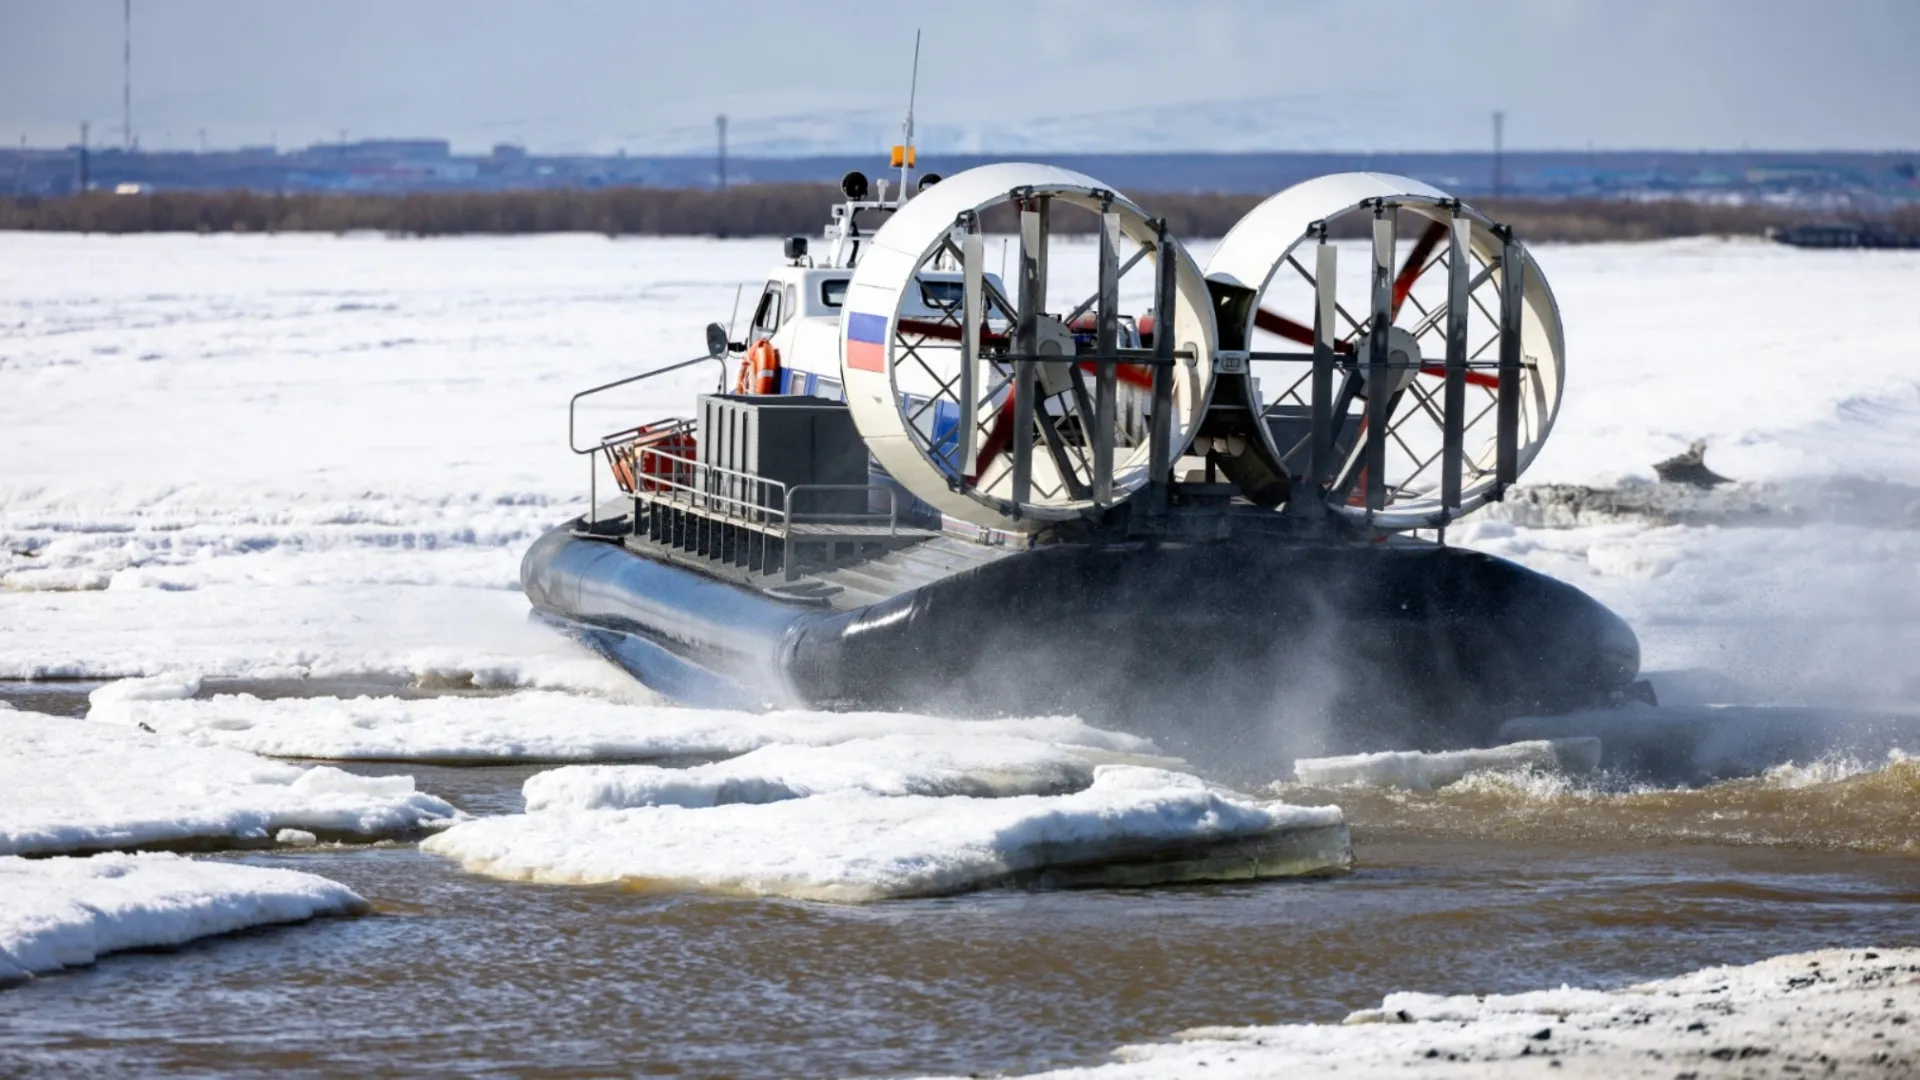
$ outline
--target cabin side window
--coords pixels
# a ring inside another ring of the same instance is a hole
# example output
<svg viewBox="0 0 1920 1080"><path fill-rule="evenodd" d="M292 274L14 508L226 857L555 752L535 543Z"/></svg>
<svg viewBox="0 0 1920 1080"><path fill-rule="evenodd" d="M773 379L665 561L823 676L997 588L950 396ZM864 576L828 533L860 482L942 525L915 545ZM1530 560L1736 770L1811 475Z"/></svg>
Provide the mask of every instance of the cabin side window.
<svg viewBox="0 0 1920 1080"><path fill-rule="evenodd" d="M753 322L755 339L769 337L779 326L781 321L782 289L778 283L769 283L756 310Z"/></svg>
<svg viewBox="0 0 1920 1080"><path fill-rule="evenodd" d="M820 287L821 301L827 308L840 309L843 305L848 286L848 278L822 280Z"/></svg>
<svg viewBox="0 0 1920 1080"><path fill-rule="evenodd" d="M796 285L789 283L784 288L784 302L782 322L790 320L799 312L798 291Z"/></svg>

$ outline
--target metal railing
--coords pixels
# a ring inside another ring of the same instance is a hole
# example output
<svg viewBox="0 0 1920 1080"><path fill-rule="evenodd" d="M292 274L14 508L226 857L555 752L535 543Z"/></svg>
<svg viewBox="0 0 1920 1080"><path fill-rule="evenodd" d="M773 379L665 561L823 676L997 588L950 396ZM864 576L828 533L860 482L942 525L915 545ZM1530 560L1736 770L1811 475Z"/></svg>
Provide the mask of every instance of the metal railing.
<svg viewBox="0 0 1920 1080"><path fill-rule="evenodd" d="M723 382L726 369L726 359L720 356L703 355L590 388L574 394L569 401L569 447L574 454L588 456L590 480L589 491L589 520L597 506L597 469L592 456L609 450L612 446L624 445L649 425L643 425L618 431L602 437L597 444L585 447L579 446L577 436L577 408L583 399L625 386L644 381L708 362L719 363Z"/></svg>
<svg viewBox="0 0 1920 1080"><path fill-rule="evenodd" d="M678 451L697 426L692 419L659 420L618 430L585 447L578 444L578 404L585 398L711 361L726 364L720 357L702 356L597 386L574 394L569 403L569 448L590 460L588 530L592 534L598 500L596 456L604 455L618 482L623 466L629 471L622 489L635 502L630 530L641 533L641 503L661 504L719 525L736 527L760 536L762 569L770 565L765 548L774 540L780 541L780 562L787 581L797 576L794 542L811 543L894 541L903 536L899 522L899 492L885 484L790 484L735 469L707 464ZM803 505L837 496L846 496L840 506L858 502L859 509L829 506L806 510ZM886 511L873 510L875 491L885 495ZM722 548L737 541L722 539Z"/></svg>
<svg viewBox="0 0 1920 1080"><path fill-rule="evenodd" d="M636 453L636 499L650 499L679 504L724 522L786 533L789 486L782 482L706 463L654 447L639 447Z"/></svg>
<svg viewBox="0 0 1920 1080"><path fill-rule="evenodd" d="M888 537L898 536L898 493L892 486L872 484L804 484L791 487L788 492L788 526L816 524L832 525L841 524L850 526L871 523L876 533L883 520ZM820 493L863 493L870 499L875 492L886 495L888 507L884 514L874 510L854 511L816 511L806 515L797 507L802 495L812 496Z"/></svg>

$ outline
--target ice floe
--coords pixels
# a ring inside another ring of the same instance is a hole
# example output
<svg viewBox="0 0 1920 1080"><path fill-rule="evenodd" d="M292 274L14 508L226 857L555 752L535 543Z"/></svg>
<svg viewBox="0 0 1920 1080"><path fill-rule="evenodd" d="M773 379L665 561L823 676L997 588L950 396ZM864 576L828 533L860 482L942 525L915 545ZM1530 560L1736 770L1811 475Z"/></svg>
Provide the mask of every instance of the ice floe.
<svg viewBox="0 0 1920 1080"><path fill-rule="evenodd" d="M855 739L827 746L770 745L725 761L679 769L645 765L575 765L536 774L522 785L527 811L621 809L654 806L706 807L736 803L765 803L845 791L884 796L909 795L987 797L1066 793L1090 786L1096 765L1113 754L1009 736L959 734L951 735L895 735Z"/></svg>
<svg viewBox="0 0 1920 1080"><path fill-rule="evenodd" d="M123 692L111 684L94 693L89 717L271 756L345 760L402 760L456 763L568 762L728 757L776 743L824 745L893 734L919 736L1007 736L1137 754L1154 753L1153 743L1138 737L1100 730L1068 716L962 721L907 714L792 712L750 713L628 703L556 692L532 691L498 696L261 699L250 695L220 695L206 700L160 699L180 682L170 677L156 692Z"/></svg>
<svg viewBox="0 0 1920 1080"><path fill-rule="evenodd" d="M328 839L365 840L414 834L455 819L457 811L441 799L416 791L411 777L360 777L327 766L304 768L221 747L201 746L134 728L15 710L0 714L0 855L64 853L159 846L267 846L285 828Z"/></svg>
<svg viewBox="0 0 1920 1080"><path fill-rule="evenodd" d="M60 857L37 859L0 855L0 985L63 969L93 963L100 955L128 949L177 946L196 939L262 925L296 922L322 915L362 914L370 905L349 888L316 875L294 871L184 858L170 853L108 854L82 858Z"/></svg>
<svg viewBox="0 0 1920 1080"><path fill-rule="evenodd" d="M1048 1077L1129 1080L1169 1078L1372 1076L1443 1077L1565 1076L1585 1078L1790 1075L1907 1076L1920 1066L1920 949L1827 951L1783 956L1740 967L1721 967L1608 991L1569 988L1503 995L1388 994L1379 1007L1352 1013L1344 1023L1196 1029L1178 1034L1176 1042L1121 1047L1113 1064L1045 1073Z"/></svg>
<svg viewBox="0 0 1920 1080"><path fill-rule="evenodd" d="M1293 762L1297 782L1316 786L1361 785L1429 790L1458 782L1471 773L1489 770L1534 769L1573 772L1587 772L1600 765L1601 741L1591 736L1517 742L1491 748L1444 752L1388 752L1299 760Z"/></svg>
<svg viewBox="0 0 1920 1080"><path fill-rule="evenodd" d="M427 839L422 849L457 859L470 870L504 878L565 883L634 883L845 902L947 894L1000 884L1029 883L1052 887L1148 884L1184 880L1233 880L1343 869L1351 860L1347 830L1338 807L1296 808L1216 790L1195 777L1151 767L1113 764L1098 766L1090 786L1073 794L976 798L912 795L885 797L844 789L799 799L690 809L674 805L621 810L558 810L468 821Z"/></svg>

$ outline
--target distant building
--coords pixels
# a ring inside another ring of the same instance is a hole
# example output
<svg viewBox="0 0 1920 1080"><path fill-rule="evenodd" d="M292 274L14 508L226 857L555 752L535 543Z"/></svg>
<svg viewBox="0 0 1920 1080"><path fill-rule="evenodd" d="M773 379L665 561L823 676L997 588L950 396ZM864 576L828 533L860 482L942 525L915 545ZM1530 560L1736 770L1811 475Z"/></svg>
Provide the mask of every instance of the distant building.
<svg viewBox="0 0 1920 1080"><path fill-rule="evenodd" d="M445 160L451 156L451 145L446 139L373 139L342 145L338 148L341 155L348 160L415 161Z"/></svg>

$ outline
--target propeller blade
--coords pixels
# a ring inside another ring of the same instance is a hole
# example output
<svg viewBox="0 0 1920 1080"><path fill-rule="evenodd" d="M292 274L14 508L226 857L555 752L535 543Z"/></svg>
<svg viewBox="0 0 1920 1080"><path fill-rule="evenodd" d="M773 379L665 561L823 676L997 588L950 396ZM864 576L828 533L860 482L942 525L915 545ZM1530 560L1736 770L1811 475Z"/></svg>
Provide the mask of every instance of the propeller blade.
<svg viewBox="0 0 1920 1080"><path fill-rule="evenodd" d="M1255 310L1254 323L1256 327L1305 345L1314 345L1314 333L1311 327L1263 308Z"/></svg>
<svg viewBox="0 0 1920 1080"><path fill-rule="evenodd" d="M1151 389L1152 383L1151 368L1136 364L1116 364L1115 371L1117 381L1142 389ZM1097 366L1090 362L1079 364L1081 370L1090 374L1097 374Z"/></svg>
<svg viewBox="0 0 1920 1080"><path fill-rule="evenodd" d="M1257 328L1276 334L1300 344L1311 346L1315 344L1314 332L1311 327L1263 308L1256 309L1254 321ZM1345 341L1335 341L1334 348L1335 353L1346 354L1353 352L1353 344Z"/></svg>
<svg viewBox="0 0 1920 1080"><path fill-rule="evenodd" d="M1499 381L1497 375L1487 372L1471 370L1465 373L1465 382L1469 385L1479 386L1494 389L1498 389ZM1447 375L1444 365L1436 364L1424 364L1419 369L1421 374L1443 378Z"/></svg>
<svg viewBox="0 0 1920 1080"><path fill-rule="evenodd" d="M980 449L974 462L972 475L966 479L976 482L990 462L1009 447L1013 432L1015 409L1015 392L1010 390L994 420L993 425Z"/></svg>
<svg viewBox="0 0 1920 1080"><path fill-rule="evenodd" d="M896 322L896 333L913 334L936 340L957 342L961 340L961 327L950 322L902 317ZM983 326L981 332L981 344L1004 344L1006 337Z"/></svg>
<svg viewBox="0 0 1920 1080"><path fill-rule="evenodd" d="M1391 311L1396 318L1430 257L1448 232L1448 227L1443 221L1431 221L1409 252L1393 284Z"/></svg>

